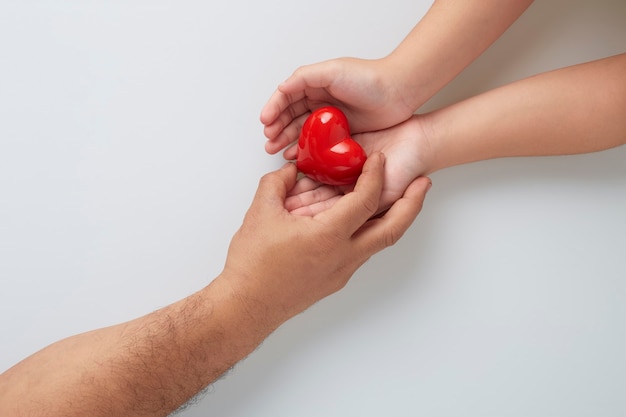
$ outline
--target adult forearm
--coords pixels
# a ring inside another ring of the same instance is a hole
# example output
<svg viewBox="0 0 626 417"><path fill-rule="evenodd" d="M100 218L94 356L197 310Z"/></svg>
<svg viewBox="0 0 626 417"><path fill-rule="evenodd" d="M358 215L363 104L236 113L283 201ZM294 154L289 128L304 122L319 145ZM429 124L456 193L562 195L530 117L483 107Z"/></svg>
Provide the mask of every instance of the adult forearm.
<svg viewBox="0 0 626 417"><path fill-rule="evenodd" d="M166 416L252 351L274 328L277 322L267 322L265 313L252 311L254 306L242 302L229 285L217 278L210 286L187 298L148 315L126 323L74 336L51 345L21 362L0 377L0 415L34 416L43 414L51 417L58 416Z"/></svg>
<svg viewBox="0 0 626 417"><path fill-rule="evenodd" d="M602 150L626 143L626 53L612 57L549 72L525 79L485 93L426 115L424 119L429 130L430 144L433 154L429 172L455 165L498 157L553 155L584 153Z"/></svg>
<svg viewBox="0 0 626 417"><path fill-rule="evenodd" d="M412 99L412 107L416 109L429 99L473 61L507 30L510 25L528 8L533 0L471 0L467 1L445 0L436 0L430 9L410 33L386 59L391 63L390 67L397 71L396 75L410 91Z"/></svg>

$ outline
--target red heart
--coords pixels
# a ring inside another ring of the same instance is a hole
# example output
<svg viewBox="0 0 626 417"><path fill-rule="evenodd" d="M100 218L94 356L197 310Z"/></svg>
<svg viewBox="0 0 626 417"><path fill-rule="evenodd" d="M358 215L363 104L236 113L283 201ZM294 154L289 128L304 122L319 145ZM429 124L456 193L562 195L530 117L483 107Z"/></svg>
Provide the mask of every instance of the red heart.
<svg viewBox="0 0 626 417"><path fill-rule="evenodd" d="M314 180L331 185L347 185L355 183L362 170L363 165L367 157L360 145L351 138L347 119L341 110L335 107L327 106L315 110L307 119L302 128L298 143L298 151L296 164L299 170Z"/></svg>

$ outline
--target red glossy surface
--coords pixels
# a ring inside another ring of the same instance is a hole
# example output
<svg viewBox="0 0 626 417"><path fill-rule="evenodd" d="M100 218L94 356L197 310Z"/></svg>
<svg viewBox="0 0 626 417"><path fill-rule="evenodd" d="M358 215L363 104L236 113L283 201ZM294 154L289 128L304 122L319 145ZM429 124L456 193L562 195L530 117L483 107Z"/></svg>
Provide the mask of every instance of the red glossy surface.
<svg viewBox="0 0 626 417"><path fill-rule="evenodd" d="M320 182L332 185L347 185L355 183L362 170L363 165L367 157L360 145L350 137L350 132L347 119L341 110L335 107L327 106L316 110L309 116L303 125L298 143L298 152L296 164L299 170L311 178Z"/></svg>

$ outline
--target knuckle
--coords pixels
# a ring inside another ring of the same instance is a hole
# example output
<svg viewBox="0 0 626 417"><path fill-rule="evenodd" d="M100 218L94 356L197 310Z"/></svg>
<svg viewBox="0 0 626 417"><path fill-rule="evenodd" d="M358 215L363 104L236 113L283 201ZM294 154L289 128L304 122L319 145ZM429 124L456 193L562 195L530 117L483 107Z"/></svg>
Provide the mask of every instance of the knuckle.
<svg viewBox="0 0 626 417"><path fill-rule="evenodd" d="M383 243L385 247L389 247L395 245L399 241L403 234L403 230L395 225L391 225L384 230L383 237Z"/></svg>
<svg viewBox="0 0 626 417"><path fill-rule="evenodd" d="M270 184L274 181L274 173L270 172L271 173L267 173L262 176L259 181L259 185L262 186Z"/></svg>
<svg viewBox="0 0 626 417"><path fill-rule="evenodd" d="M297 67L292 76L296 78L298 78L303 77L305 73L306 73L310 66L311 65L302 65L298 67Z"/></svg>
<svg viewBox="0 0 626 417"><path fill-rule="evenodd" d="M366 195L360 200L361 204L365 211L371 215L373 215L378 209L378 203L379 203L378 199L373 196L369 195Z"/></svg>
<svg viewBox="0 0 626 417"><path fill-rule="evenodd" d="M287 114L286 121L283 123L285 127L286 126L293 120L295 119L299 116L298 111L293 105L288 107L286 110L287 111L286 116Z"/></svg>
<svg viewBox="0 0 626 417"><path fill-rule="evenodd" d="M275 192L275 190L279 188L284 179L281 175L281 171L274 171L265 174L260 178L257 190L257 195L264 195L266 196Z"/></svg>

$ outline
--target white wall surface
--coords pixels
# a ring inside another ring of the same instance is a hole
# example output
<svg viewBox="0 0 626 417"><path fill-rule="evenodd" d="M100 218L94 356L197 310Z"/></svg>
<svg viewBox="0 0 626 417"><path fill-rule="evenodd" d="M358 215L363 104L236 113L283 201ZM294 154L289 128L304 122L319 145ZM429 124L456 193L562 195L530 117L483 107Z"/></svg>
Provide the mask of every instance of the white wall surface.
<svg viewBox="0 0 626 417"><path fill-rule="evenodd" d="M428 9L430 1L318 0L310 3L279 0L232 2L190 1L3 1L0 11L0 371L46 345L65 336L137 317L174 301L204 286L221 271L228 242L240 223L261 175L282 165L280 156L266 156L259 111L277 84L300 65L340 56L380 57L392 49ZM398 245L367 262L342 292L324 300L277 331L182 416L624 416L626 410L626 147L590 155L487 161L438 172L421 216ZM424 108L434 108L531 74L626 51L626 1L540 0L482 57Z"/></svg>

